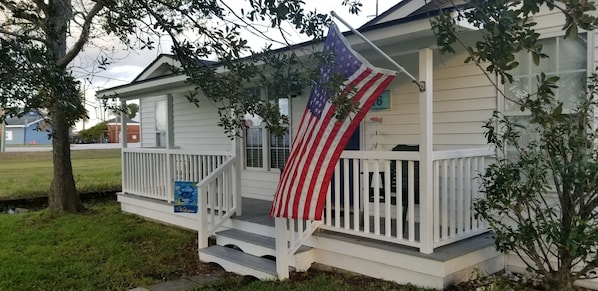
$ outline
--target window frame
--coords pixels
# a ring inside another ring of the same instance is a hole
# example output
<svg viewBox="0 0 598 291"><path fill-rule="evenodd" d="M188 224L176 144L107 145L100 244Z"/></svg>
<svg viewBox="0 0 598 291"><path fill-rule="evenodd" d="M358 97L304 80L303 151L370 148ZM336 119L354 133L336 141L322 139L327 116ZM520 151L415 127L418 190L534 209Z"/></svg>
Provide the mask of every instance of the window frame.
<svg viewBox="0 0 598 291"><path fill-rule="evenodd" d="M502 94L498 94L498 101L497 108L505 116L511 117L516 116L528 116L531 114L528 110L522 111L518 109L508 110L506 104L508 101L503 94L507 94L507 87L510 83L506 83L501 86ZM586 78L590 76L593 70L592 65L594 62L593 50L594 34L586 31L580 31L579 34L585 34L586 38L586 57L585 72ZM539 40L542 40L562 38L565 36L561 30L553 32L543 33ZM527 63L529 64L527 75L513 75L514 78L518 76L526 76L530 78L535 78L537 74L532 72L530 68L534 65L531 59L531 54L527 54L529 59ZM566 114L572 113L572 109L564 107L562 112ZM532 82L528 80L528 91L530 85ZM557 90L556 97L560 100ZM558 68L555 73L559 74ZM547 61L547 59L543 59L540 61Z"/></svg>
<svg viewBox="0 0 598 291"><path fill-rule="evenodd" d="M273 158L272 150L284 150L284 146L280 147L276 146L272 146L271 142L272 140L272 132L265 127L265 123L261 122L258 125L248 122L246 118L247 129L245 131L245 139L243 143L243 162L244 168L249 170L264 171L270 172L274 169L282 170L283 169L272 167ZM268 95L265 88L251 87L246 90L254 90L259 89L259 96L262 101L267 102L277 101L281 99L287 99L287 105L289 125L284 126L288 128L287 132L288 136L288 150L284 159L288 158L292 141L292 135L291 118L292 114L291 107L291 97L280 97L274 98ZM252 146L248 147L248 135L247 130L257 128L261 129L261 146ZM248 161L249 156L247 151L250 149L261 149L261 167L252 166ZM255 120L259 119L259 115L256 118Z"/></svg>

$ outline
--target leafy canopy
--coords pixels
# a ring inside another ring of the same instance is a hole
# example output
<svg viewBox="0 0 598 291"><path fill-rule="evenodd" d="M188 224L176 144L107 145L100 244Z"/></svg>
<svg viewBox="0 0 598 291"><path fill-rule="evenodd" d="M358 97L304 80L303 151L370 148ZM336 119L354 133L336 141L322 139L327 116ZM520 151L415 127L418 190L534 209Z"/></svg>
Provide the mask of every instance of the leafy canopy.
<svg viewBox="0 0 598 291"><path fill-rule="evenodd" d="M575 107L565 110L562 101L569 96L555 96L558 78L542 72L536 76L537 88L519 99L511 100L520 106L521 111L530 114L529 124L520 123L497 112L485 125L487 141L497 147L496 161L480 177L486 197L475 202L476 213L487 221L496 236L496 246L499 251L516 253L532 273L541 279L547 290L572 290L574 280L596 276L592 270L598 266L598 240L598 157L597 150L598 130L594 121L598 92L598 77L594 72L589 80L586 95L579 99ZM510 71L520 65L515 56L520 52L530 53L535 66L551 57L542 51L542 47L538 42L540 35L536 30L535 16L543 9L556 10L564 19L563 34L567 37L576 38L580 29L593 32L598 22L594 12L594 3L590 1L555 1L533 0L528 1L470 0L454 19L446 10L431 22L441 51L445 53L455 53L454 45L461 45L470 54L464 62L473 62L493 81L492 75L497 76L503 85L515 81ZM466 21L477 29L478 39L473 46L463 42L456 24L460 21ZM494 84L503 97L508 99L499 84ZM532 140L527 142L521 138L525 135Z"/></svg>

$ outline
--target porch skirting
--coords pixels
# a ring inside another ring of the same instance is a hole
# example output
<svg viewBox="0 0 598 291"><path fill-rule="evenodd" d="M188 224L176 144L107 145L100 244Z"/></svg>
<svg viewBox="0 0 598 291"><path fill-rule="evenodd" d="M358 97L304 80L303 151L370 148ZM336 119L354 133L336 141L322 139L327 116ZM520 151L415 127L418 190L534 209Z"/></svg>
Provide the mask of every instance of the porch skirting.
<svg viewBox="0 0 598 291"><path fill-rule="evenodd" d="M312 264L326 268L336 268L376 278L424 287L442 289L453 284L467 280L476 275L495 273L505 268L506 257L494 250L493 241L490 234L484 234L438 248L431 254L423 254L416 248L328 231L317 231L303 244L309 248L309 260L302 269L307 269ZM119 192L118 199L124 212L136 214L148 219L196 231L198 227L198 216L194 214L185 214L173 213L173 204L160 200ZM273 238L275 235L273 221L267 217L270 202L244 198L247 209L243 215L233 219L221 229L238 229ZM237 242L231 239L225 240L225 232L216 232L216 239L223 244L240 246L246 253L258 256L264 256L263 247L259 248L249 246L241 239ZM263 250L259 252L252 253L257 249ZM272 248L271 255L275 253Z"/></svg>
<svg viewBox="0 0 598 291"><path fill-rule="evenodd" d="M121 205L121 210L124 212L138 215L150 220L187 229L190 230L197 231L198 227L198 214L180 213L174 213L174 208L173 204L162 200L154 199L120 192L122 193L117 193L117 200Z"/></svg>

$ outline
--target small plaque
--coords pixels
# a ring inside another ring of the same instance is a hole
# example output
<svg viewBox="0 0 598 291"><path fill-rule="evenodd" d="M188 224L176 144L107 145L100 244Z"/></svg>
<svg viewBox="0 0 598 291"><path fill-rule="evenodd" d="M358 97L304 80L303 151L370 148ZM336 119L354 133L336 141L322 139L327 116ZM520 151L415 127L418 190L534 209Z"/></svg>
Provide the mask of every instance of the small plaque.
<svg viewBox="0 0 598 291"><path fill-rule="evenodd" d="M174 213L197 213L198 207L198 191L196 186L197 182L181 181L174 181Z"/></svg>
<svg viewBox="0 0 598 291"><path fill-rule="evenodd" d="M390 109L390 90L387 90L383 91L374 103L371 109Z"/></svg>

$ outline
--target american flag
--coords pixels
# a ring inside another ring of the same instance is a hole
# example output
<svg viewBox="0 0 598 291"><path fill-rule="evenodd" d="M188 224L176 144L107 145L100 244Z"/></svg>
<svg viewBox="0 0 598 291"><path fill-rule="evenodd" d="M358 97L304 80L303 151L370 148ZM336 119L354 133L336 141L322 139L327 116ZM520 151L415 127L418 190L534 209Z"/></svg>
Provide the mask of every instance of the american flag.
<svg viewBox="0 0 598 291"><path fill-rule="evenodd" d="M278 185L270 216L309 220L321 220L328 187L336 164L349 139L377 98L390 83L397 72L374 67L360 55L353 50L336 26L332 24L329 28L328 35L324 44L324 52L332 53L334 57L333 65L325 65L320 70L320 81L312 87L309 99L297 132L292 144L289 156ZM340 73L345 80L340 90L351 95L360 106L359 110L340 120L335 117L335 105L328 101L334 92L329 92L325 87L326 83L330 81L331 77Z"/></svg>

